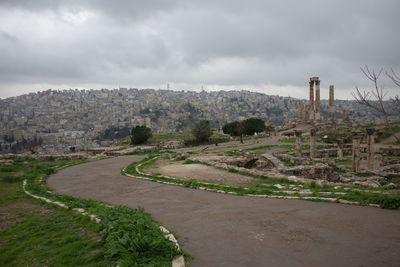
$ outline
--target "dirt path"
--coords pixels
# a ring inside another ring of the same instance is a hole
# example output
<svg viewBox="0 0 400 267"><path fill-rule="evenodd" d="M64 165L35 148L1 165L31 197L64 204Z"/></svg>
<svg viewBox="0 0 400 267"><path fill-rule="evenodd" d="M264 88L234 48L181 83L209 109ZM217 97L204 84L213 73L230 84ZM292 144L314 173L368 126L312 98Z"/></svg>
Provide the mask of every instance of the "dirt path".
<svg viewBox="0 0 400 267"><path fill-rule="evenodd" d="M49 187L60 193L75 196L100 200L116 205L126 205L132 207L142 206L157 220L176 232L182 246L196 257L190 266L374 266L400 266L400 212L374 208L293 200L283 200L233 196L160 184L119 175L121 168L132 161L141 159L137 156L128 156L92 162L67 168L51 176L48 181Z"/></svg>
<svg viewBox="0 0 400 267"><path fill-rule="evenodd" d="M186 180L194 179L211 183L215 183L233 186L249 186L250 183L255 183L256 181L254 178L217 169L213 167L207 166L200 164L184 164L181 162L175 162L168 160L161 160L156 161L157 166L146 167L144 170L145 173L156 173Z"/></svg>

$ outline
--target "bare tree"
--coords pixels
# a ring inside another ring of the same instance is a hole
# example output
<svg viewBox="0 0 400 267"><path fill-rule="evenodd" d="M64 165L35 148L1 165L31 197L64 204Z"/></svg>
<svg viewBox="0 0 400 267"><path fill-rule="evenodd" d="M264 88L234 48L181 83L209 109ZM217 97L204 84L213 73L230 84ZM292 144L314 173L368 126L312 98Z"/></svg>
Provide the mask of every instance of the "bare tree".
<svg viewBox="0 0 400 267"><path fill-rule="evenodd" d="M362 93L356 85L356 92L353 92L352 95L358 103L362 104L375 110L383 115L385 119L385 123L388 128L393 136L395 137L396 141L400 143L400 138L395 135L393 130L388 118L391 113L390 108L384 100L387 94L384 89L384 86L378 83L379 78L382 73L383 69L381 69L376 73L374 69L370 70L366 64L364 68L360 68L363 73L373 84L374 88L370 91L365 91L365 89ZM396 85L400 85L398 77L392 69L392 76L387 71L386 74ZM394 100L400 103L399 97L397 95Z"/></svg>
<svg viewBox="0 0 400 267"><path fill-rule="evenodd" d="M392 67L390 70L390 72L386 70L386 75L391 79L394 84L400 88L400 78L394 71ZM400 114L400 98L397 94L393 100L395 107L396 111Z"/></svg>

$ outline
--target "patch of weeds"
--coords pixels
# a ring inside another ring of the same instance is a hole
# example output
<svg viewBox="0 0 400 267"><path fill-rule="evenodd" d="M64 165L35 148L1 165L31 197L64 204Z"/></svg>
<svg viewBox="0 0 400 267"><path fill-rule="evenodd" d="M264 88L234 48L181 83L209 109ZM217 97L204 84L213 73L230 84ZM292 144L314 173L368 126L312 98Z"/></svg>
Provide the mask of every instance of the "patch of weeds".
<svg viewBox="0 0 400 267"><path fill-rule="evenodd" d="M239 173L239 171L233 168L229 168L228 171L228 172L233 173Z"/></svg>
<svg viewBox="0 0 400 267"><path fill-rule="evenodd" d="M287 159L279 158L279 159L284 165L288 167L292 167L296 166L294 163Z"/></svg>
<svg viewBox="0 0 400 267"><path fill-rule="evenodd" d="M295 143L296 141L296 137L285 137L287 138L282 138L278 140L278 142L285 143ZM309 136L304 136L304 134L301 138L301 142L305 142L309 141Z"/></svg>
<svg viewBox="0 0 400 267"><path fill-rule="evenodd" d="M316 182L317 181L311 181L310 184L310 188L317 188L318 186Z"/></svg>
<svg viewBox="0 0 400 267"><path fill-rule="evenodd" d="M400 209L400 196L398 195L388 195L375 193L363 192L356 191L352 191L350 192L349 192L341 198L351 201L356 201L360 203L362 205L372 204L376 204L380 205L381 208L388 209Z"/></svg>
<svg viewBox="0 0 400 267"><path fill-rule="evenodd" d="M245 154L245 153L238 151L227 151L229 152L225 152L225 155L233 157L250 156Z"/></svg>
<svg viewBox="0 0 400 267"><path fill-rule="evenodd" d="M186 159L183 163L184 164L192 164L196 162L190 159Z"/></svg>
<svg viewBox="0 0 400 267"><path fill-rule="evenodd" d="M142 208L135 209L131 209L127 207L122 206L118 207L104 209L100 215L104 229L100 232L105 242L105 255L108 261L117 263L121 266L165 266L170 265L173 258L179 254L175 245L165 238L163 234L159 228L159 224L154 221L149 214L145 213Z"/></svg>
<svg viewBox="0 0 400 267"><path fill-rule="evenodd" d="M293 145L264 145L262 146L258 146L250 148L247 148L243 150L246 151L251 151L264 150L268 150L276 148L294 149L295 149L295 146Z"/></svg>
<svg viewBox="0 0 400 267"><path fill-rule="evenodd" d="M124 154L125 155L127 156L132 155L148 155L153 152L147 152L135 151L133 152L132 152Z"/></svg>
<svg viewBox="0 0 400 267"><path fill-rule="evenodd" d="M197 188L202 185L201 184L201 182L200 184L197 180L191 179L189 180L183 180L182 184L184 187Z"/></svg>

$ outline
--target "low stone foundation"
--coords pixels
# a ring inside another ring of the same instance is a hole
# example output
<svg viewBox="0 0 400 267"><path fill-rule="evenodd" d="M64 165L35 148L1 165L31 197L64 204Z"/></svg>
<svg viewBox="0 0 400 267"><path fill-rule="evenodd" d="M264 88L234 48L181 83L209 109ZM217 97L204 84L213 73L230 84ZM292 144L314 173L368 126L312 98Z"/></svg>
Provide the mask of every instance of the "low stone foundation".
<svg viewBox="0 0 400 267"><path fill-rule="evenodd" d="M336 173L334 172L334 168L322 163L317 163L314 165L308 165L292 167L281 170L282 173L286 175L291 175L303 177L309 179L320 179L332 182L335 182L340 181L340 176Z"/></svg>

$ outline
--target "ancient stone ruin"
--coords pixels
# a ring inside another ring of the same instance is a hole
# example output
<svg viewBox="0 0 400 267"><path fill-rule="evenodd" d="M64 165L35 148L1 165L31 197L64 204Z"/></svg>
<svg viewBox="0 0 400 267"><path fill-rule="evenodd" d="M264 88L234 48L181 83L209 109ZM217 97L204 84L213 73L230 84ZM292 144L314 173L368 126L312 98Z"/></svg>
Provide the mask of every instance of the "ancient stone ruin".
<svg viewBox="0 0 400 267"><path fill-rule="evenodd" d="M320 81L319 77L311 77L309 81L309 96L308 105L306 105L301 99L298 103L298 114L295 126L289 127L291 124L287 123L286 128L288 129L296 127L303 125L307 125L319 127L334 127L336 123L335 120L334 85L329 85L329 104L328 111L329 109L329 114L328 118L321 118L321 111L320 107L321 103L320 98ZM341 122L340 121L340 126L345 127L351 127L351 123L348 112L345 108L343 111L343 118Z"/></svg>
<svg viewBox="0 0 400 267"><path fill-rule="evenodd" d="M382 180L389 182L399 178L400 160L390 163L385 154L396 153L395 149L382 148L381 155L375 156L374 128L368 128L361 131L357 127L353 129L348 111L344 108L342 119L338 124L335 119L334 85L329 85L329 118L321 118L320 105L320 81L318 77L311 77L309 81L309 100L307 105L302 101L298 101L298 113L297 120L291 120L279 133L284 136L295 137L295 151L285 151L266 153L259 155L249 155L241 157L229 157L222 155L216 158L208 159L200 158L196 160L203 161L215 166L228 169L233 168L239 171L245 171L255 174L273 177L286 177L290 179L298 178L323 180L327 182L346 183L376 187L381 186ZM323 139L327 137L320 134L329 131L338 138L325 143ZM302 150L302 145L309 145L309 149ZM302 143L302 138L310 140L306 143ZM347 134L347 136L339 135L338 132ZM347 166L341 165L341 162L346 162ZM381 163L377 164L377 156ZM398 149L397 154L400 154L400 149Z"/></svg>

